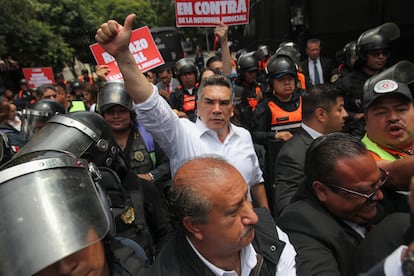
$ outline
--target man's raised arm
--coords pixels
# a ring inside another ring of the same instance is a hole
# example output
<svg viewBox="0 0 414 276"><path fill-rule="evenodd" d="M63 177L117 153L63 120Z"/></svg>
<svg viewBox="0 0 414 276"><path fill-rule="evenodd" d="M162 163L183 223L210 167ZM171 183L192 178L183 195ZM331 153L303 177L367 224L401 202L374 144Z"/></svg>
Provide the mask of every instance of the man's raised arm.
<svg viewBox="0 0 414 276"><path fill-rule="evenodd" d="M116 21L112 20L109 20L101 25L101 26L97 31L95 38L98 43L110 54L114 57L123 76L125 84L125 88L128 92L135 103L140 103L149 98L153 90L152 86L139 69L129 49L129 45L131 37L132 25L134 19L136 15L134 14L129 14L126 18L123 26Z"/></svg>

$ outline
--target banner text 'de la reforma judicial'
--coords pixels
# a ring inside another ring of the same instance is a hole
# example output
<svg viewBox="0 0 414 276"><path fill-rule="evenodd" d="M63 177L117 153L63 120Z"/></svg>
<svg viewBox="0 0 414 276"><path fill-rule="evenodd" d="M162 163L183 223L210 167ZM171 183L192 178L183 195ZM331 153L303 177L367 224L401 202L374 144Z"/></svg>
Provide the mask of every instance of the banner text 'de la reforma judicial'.
<svg viewBox="0 0 414 276"><path fill-rule="evenodd" d="M249 0L221 0L211 1L189 0L176 0L175 7L176 5L176 23L177 27L212 27L217 25L217 23L222 21L227 25L235 25L248 24L249 20Z"/></svg>

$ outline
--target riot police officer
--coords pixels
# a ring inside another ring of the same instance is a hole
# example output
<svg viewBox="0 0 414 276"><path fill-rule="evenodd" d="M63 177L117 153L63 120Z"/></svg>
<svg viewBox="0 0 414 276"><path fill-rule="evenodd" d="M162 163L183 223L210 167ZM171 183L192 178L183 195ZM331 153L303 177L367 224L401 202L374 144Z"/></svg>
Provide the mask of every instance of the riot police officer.
<svg viewBox="0 0 414 276"><path fill-rule="evenodd" d="M127 163L119 152L118 146L112 136L112 130L102 116L97 113L87 111L65 114L60 114L49 119L43 128L37 132L19 152L12 158L29 157L38 151L67 151L78 157L83 158L95 163L102 172L114 171L117 177L103 177L104 182L102 183L103 189L109 193L111 207L114 211L114 217L117 235L134 240L144 248L148 258L152 261L172 232L172 230L168 215L161 202L162 200L157 189L153 186L138 178L128 167Z"/></svg>
<svg viewBox="0 0 414 276"><path fill-rule="evenodd" d="M252 114L258 103L263 98L263 94L261 86L257 81L259 69L259 63L255 52L248 52L240 56L237 62L237 66L238 76L234 84L233 89L235 96L235 117L232 119L234 123L244 127L250 131L252 128Z"/></svg>
<svg viewBox="0 0 414 276"><path fill-rule="evenodd" d="M188 118L195 123L196 117L196 103L197 87L198 85L196 81L198 77L198 72L197 68L192 60L185 58L181 58L183 59L178 60L175 67L180 84L174 92L170 94L169 100L172 108L185 113Z"/></svg>
<svg viewBox="0 0 414 276"><path fill-rule="evenodd" d="M364 128L365 124L362 104L363 96L363 86L366 80L372 76L382 71L386 66L388 59L392 40L397 39L400 35L399 27L394 23L386 23L378 27L366 31L360 35L356 42L356 48L357 58L353 67L353 71L339 80L335 83L338 88L344 91L344 96L345 108L348 112L349 116L343 131L362 138L365 132Z"/></svg>

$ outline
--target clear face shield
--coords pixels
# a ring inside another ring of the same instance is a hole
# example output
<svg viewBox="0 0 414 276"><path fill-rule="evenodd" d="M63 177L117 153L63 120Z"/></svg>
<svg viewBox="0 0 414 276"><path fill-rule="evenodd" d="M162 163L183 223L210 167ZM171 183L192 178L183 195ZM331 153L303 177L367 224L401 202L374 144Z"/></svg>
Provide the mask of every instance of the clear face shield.
<svg viewBox="0 0 414 276"><path fill-rule="evenodd" d="M26 141L30 140L31 137L42 128L51 117L55 115L54 113L50 112L39 111L30 109L24 109L23 112L22 117L23 117L21 129L21 137Z"/></svg>
<svg viewBox="0 0 414 276"><path fill-rule="evenodd" d="M64 150L72 153L76 156L82 156L92 144L98 141L99 134L97 134L91 129L74 119L64 116L55 116L49 120L39 132L31 138L25 146L21 148L16 156L21 156L27 153L32 152L46 150L55 150L59 151Z"/></svg>
<svg viewBox="0 0 414 276"><path fill-rule="evenodd" d="M372 90L377 83L382 80L386 80L387 79L406 84L410 84L414 82L414 64L408 61L404 60L399 62L391 67L373 76L366 81L364 85L364 92Z"/></svg>
<svg viewBox="0 0 414 276"><path fill-rule="evenodd" d="M31 275L56 262L70 255L99 241L107 234L109 227L109 221L95 185L87 168L88 164L85 160L73 158L65 154L65 156L43 158L19 164L3 170L0 176L0 207L2 211L0 215L0 238L1 242L0 253L0 275Z"/></svg>

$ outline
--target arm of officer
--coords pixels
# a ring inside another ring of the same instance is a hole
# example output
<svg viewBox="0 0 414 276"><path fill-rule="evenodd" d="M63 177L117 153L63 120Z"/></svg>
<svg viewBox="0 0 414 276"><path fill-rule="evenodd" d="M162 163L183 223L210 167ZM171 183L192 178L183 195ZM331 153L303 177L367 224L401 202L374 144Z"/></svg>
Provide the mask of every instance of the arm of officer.
<svg viewBox="0 0 414 276"><path fill-rule="evenodd" d="M134 58L129 50L129 45L131 37L133 19L137 16L134 14L129 14L126 18L123 26L114 20L110 20L102 24L100 28L97 31L95 38L98 43L110 54L115 58L122 74L124 79L126 89L135 103L139 103L143 102L150 97L153 92L153 88L152 86L141 72L136 63Z"/></svg>

